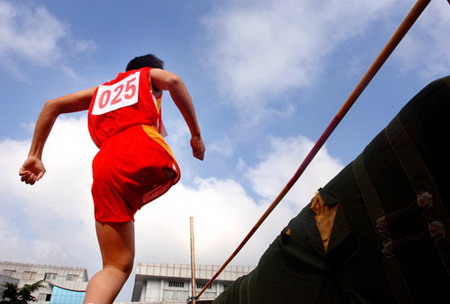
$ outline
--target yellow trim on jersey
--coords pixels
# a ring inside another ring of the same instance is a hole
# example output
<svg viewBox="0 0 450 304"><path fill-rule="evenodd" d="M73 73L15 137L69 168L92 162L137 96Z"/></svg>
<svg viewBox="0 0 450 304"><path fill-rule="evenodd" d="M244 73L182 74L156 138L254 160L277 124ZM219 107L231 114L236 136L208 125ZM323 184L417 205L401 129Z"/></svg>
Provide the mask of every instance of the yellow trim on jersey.
<svg viewBox="0 0 450 304"><path fill-rule="evenodd" d="M168 145L164 140L162 136L157 130L155 126L143 125L142 126L147 135L153 139L161 145L172 157L175 161L175 158L171 149Z"/></svg>

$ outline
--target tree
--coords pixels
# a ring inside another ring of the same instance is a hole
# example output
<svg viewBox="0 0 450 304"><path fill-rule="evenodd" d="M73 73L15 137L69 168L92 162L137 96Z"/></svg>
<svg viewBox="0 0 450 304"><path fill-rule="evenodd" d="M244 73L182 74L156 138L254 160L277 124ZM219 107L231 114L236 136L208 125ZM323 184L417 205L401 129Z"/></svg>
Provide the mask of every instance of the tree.
<svg viewBox="0 0 450 304"><path fill-rule="evenodd" d="M4 285L5 289L1 295L1 299L0 304L26 304L31 302L35 302L38 300L31 294L34 292L43 287L42 280L32 284L25 284L22 288L18 288L17 284L11 283L5 283Z"/></svg>

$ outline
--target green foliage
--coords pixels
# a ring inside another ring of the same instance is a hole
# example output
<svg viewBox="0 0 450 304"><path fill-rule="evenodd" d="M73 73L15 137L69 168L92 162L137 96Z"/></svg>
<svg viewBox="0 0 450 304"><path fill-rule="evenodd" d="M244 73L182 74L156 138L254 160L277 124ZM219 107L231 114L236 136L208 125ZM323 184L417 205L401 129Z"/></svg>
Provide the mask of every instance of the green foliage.
<svg viewBox="0 0 450 304"><path fill-rule="evenodd" d="M5 283L4 285L5 289L0 297L1 299L0 304L26 304L31 302L35 302L38 300L31 294L34 292L43 287L42 280L32 284L25 284L22 288L18 288L17 284L11 283Z"/></svg>

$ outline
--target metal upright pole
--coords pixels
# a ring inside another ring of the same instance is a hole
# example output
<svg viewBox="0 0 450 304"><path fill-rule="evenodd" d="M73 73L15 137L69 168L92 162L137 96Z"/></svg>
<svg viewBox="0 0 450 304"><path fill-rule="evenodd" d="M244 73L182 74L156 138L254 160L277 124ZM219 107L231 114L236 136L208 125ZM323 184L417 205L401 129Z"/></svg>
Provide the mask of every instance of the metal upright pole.
<svg viewBox="0 0 450 304"><path fill-rule="evenodd" d="M194 228L194 218L190 216L190 236L191 266L191 290L192 288L191 295L191 302L192 304L196 304L196 276L195 267L196 269L195 262L195 249Z"/></svg>

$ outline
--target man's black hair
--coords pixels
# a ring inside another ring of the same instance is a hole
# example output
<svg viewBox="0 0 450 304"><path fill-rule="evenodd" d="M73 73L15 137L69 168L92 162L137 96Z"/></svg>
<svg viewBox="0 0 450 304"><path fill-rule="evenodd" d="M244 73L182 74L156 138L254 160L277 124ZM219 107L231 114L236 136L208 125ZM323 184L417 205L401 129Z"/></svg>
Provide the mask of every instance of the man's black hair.
<svg viewBox="0 0 450 304"><path fill-rule="evenodd" d="M130 61L126 67L126 71L128 71L145 67L158 68L163 69L164 67L164 62L156 56L152 54L148 54L142 56L136 57Z"/></svg>

